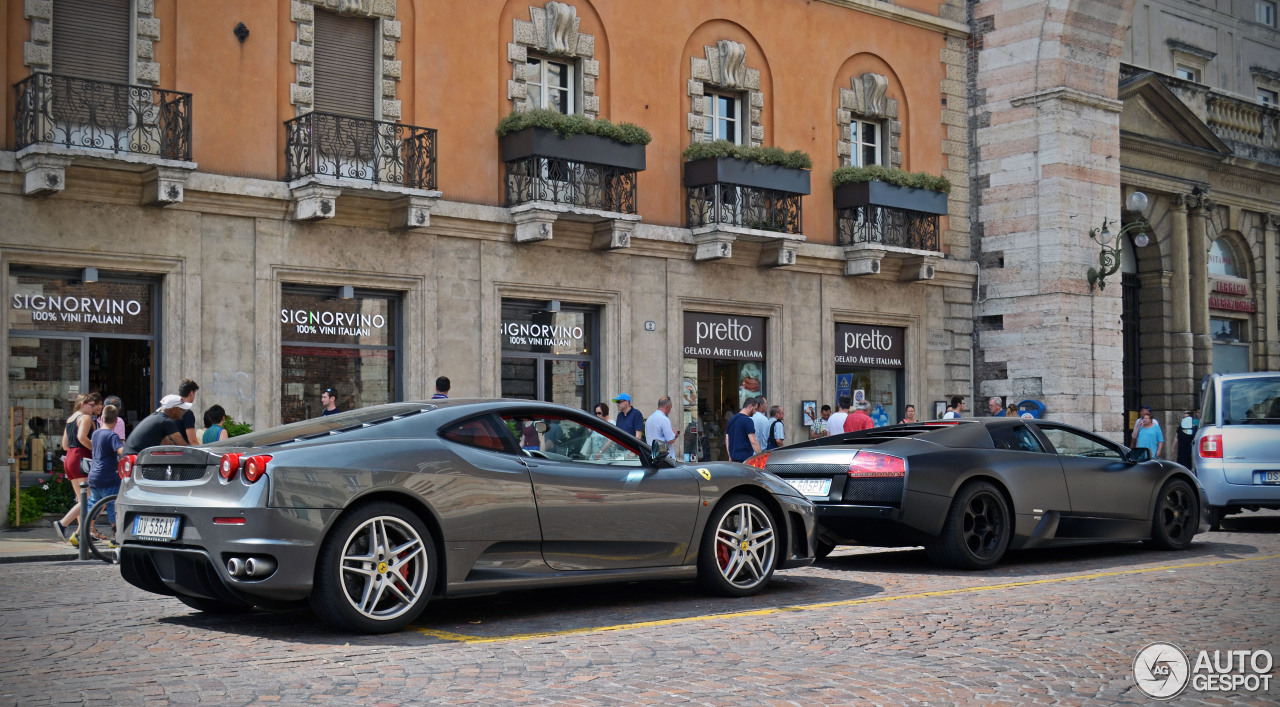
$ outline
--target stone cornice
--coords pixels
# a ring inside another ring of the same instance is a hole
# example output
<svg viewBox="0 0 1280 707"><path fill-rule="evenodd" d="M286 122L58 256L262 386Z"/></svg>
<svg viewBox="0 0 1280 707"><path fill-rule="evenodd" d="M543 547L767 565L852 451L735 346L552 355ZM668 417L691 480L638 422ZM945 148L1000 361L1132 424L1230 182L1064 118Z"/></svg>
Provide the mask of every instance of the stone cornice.
<svg viewBox="0 0 1280 707"><path fill-rule="evenodd" d="M952 36L968 37L971 33L967 24L944 19L937 16L888 4L880 0L819 0L827 3L881 17L912 26Z"/></svg>
<svg viewBox="0 0 1280 707"><path fill-rule="evenodd" d="M1207 50L1201 48L1176 39L1171 38L1166 40L1166 44L1173 50L1180 51L1203 59L1207 61L1214 59L1218 53Z"/></svg>
<svg viewBox="0 0 1280 707"><path fill-rule="evenodd" d="M1123 101L1066 87L1058 87L1051 89L1043 90L1013 98L1010 102L1013 107L1038 104L1056 100L1074 103L1110 112L1120 113L1123 108Z"/></svg>

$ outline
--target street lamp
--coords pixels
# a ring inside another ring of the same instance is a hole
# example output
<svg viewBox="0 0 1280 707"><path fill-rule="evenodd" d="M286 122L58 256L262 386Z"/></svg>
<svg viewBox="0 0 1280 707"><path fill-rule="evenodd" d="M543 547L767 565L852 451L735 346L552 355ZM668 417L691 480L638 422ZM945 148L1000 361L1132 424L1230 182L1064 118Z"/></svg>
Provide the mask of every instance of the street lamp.
<svg viewBox="0 0 1280 707"><path fill-rule="evenodd" d="M1140 191L1134 191L1128 197L1125 204L1126 210L1141 215L1138 219L1123 225L1113 238L1108 226L1108 220L1104 218L1104 222L1100 229L1090 230L1090 238L1100 245L1099 267L1090 267L1087 276L1091 291L1096 284L1099 290L1105 290L1105 278L1112 275L1119 269L1121 262L1121 243L1124 236L1132 232L1137 232L1133 239L1135 246L1141 248L1149 243L1147 232L1151 226L1141 214L1147 207L1149 202L1148 197Z"/></svg>

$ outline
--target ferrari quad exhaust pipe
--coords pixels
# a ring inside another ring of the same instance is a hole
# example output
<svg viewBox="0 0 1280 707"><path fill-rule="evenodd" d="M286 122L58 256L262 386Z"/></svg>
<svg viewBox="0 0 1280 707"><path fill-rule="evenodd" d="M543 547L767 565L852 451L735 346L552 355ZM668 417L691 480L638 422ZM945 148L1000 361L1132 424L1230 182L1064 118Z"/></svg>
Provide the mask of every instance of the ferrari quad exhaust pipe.
<svg viewBox="0 0 1280 707"><path fill-rule="evenodd" d="M267 576L274 572L277 566L276 561L270 558L254 557L250 557L245 562L244 567L247 575L254 578Z"/></svg>
<svg viewBox="0 0 1280 707"><path fill-rule="evenodd" d="M243 559L236 557L228 559L227 566L228 573L233 577L240 578L246 576L245 563Z"/></svg>

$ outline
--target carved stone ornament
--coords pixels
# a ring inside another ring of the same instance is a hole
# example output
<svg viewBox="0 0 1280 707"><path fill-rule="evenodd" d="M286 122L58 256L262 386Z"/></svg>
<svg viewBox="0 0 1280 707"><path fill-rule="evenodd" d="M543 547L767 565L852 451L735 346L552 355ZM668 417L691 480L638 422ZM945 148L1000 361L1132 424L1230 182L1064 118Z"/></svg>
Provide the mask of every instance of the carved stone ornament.
<svg viewBox="0 0 1280 707"><path fill-rule="evenodd" d="M577 45L576 39L577 19L575 7L564 3L551 1L544 6L545 26L545 37L542 48L548 53L560 55L572 55L576 53Z"/></svg>
<svg viewBox="0 0 1280 707"><path fill-rule="evenodd" d="M743 44L735 41L722 39L717 41L716 47L718 55L718 83L721 87L728 89L744 89L745 77L745 62L746 50Z"/></svg>
<svg viewBox="0 0 1280 707"><path fill-rule="evenodd" d="M1264 224L1272 230L1280 230L1280 213L1273 213L1269 214L1266 214Z"/></svg>
<svg viewBox="0 0 1280 707"><path fill-rule="evenodd" d="M898 100L887 96L888 80L886 76L869 72L851 78L849 89L840 88L840 101L837 110L837 123L840 127L840 139L837 144L837 152L842 164L849 164L854 147L850 139L850 125L855 118L881 121L885 129L882 135L885 151L884 155L889 166L902 168L903 159L899 145L902 127L899 117Z"/></svg>

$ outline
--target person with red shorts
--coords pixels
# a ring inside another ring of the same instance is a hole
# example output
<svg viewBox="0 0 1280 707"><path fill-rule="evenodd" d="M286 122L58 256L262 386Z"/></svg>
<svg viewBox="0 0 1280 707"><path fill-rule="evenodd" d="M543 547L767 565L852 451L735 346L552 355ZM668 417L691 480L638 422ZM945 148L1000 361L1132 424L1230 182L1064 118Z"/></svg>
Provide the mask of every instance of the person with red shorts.
<svg viewBox="0 0 1280 707"><path fill-rule="evenodd" d="M64 468L67 477L78 494L79 482L87 480L87 475L82 469L82 460L92 458L90 435L96 426L93 419L93 411L100 398L95 394L80 394L75 399L75 411L66 423L62 438L62 445L66 451ZM61 520L53 521L53 527L62 539L67 540L67 526L78 519L80 514L80 504L78 500Z"/></svg>

